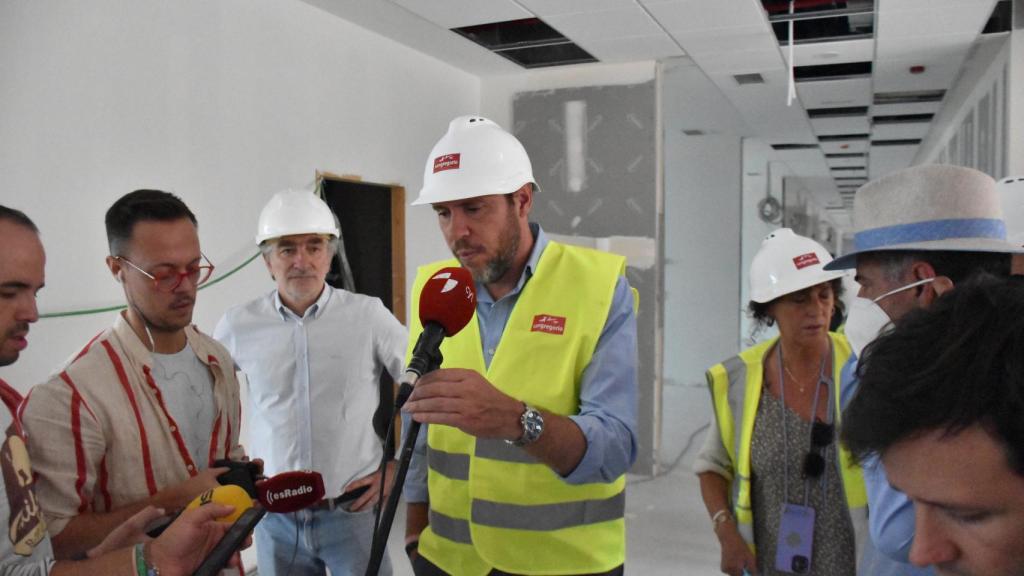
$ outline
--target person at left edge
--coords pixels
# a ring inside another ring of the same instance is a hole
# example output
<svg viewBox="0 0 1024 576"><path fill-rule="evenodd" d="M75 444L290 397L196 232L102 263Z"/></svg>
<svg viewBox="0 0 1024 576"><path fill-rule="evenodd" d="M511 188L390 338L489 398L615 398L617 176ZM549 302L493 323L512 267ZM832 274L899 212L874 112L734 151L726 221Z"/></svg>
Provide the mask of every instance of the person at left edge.
<svg viewBox="0 0 1024 576"><path fill-rule="evenodd" d="M237 364L247 377L251 440L259 448L269 475L302 468L322 472L328 496L318 506L291 514L268 514L255 529L259 570L262 575L323 574L326 566L334 576L363 575L368 562L374 525L373 506L378 500L381 476L377 471L383 447L373 428L372 417L379 404L379 380L384 369L396 380L402 373L407 332L379 299L334 288L325 282L332 258L339 247L339 230L333 213L326 203L308 191L290 190L275 194L261 212L256 240L276 289L226 312L213 333L231 352ZM364 486L370 488L353 501L336 505L337 496ZM390 493L394 464L388 463L384 494ZM296 553L295 531L312 534L310 539L302 538ZM381 574L390 574L390 564L383 564Z"/></svg>
<svg viewBox="0 0 1024 576"><path fill-rule="evenodd" d="M462 265L472 273L478 298L475 316L466 328L442 342L443 368L421 378L405 408L415 420L428 424L421 432L404 494L408 502L407 547L416 575L551 574L622 574L625 557L625 473L636 458L637 373L635 300L624 274L626 260L620 256L551 241L529 217L538 190L524 146L511 134L486 118L467 116L454 119L427 159L423 188L414 205L432 205L442 234L457 259L421 266L414 287L413 307L418 305L422 287L440 267ZM410 345L421 329L416 317L411 318Z"/></svg>
<svg viewBox="0 0 1024 576"><path fill-rule="evenodd" d="M38 479L37 489L58 559L78 556L99 543L111 530L148 505L169 510L181 509L202 492L219 486L217 477L228 469L210 467L218 459L243 460L245 453L238 441L240 418L239 387L227 349L190 324L198 287L209 278L213 267L200 250L196 217L178 197L159 190L138 190L122 196L108 209L105 221L110 252L106 262L112 276L123 288L128 309L117 314L114 325L95 337L51 378L31 390L22 411L30 454Z"/></svg>

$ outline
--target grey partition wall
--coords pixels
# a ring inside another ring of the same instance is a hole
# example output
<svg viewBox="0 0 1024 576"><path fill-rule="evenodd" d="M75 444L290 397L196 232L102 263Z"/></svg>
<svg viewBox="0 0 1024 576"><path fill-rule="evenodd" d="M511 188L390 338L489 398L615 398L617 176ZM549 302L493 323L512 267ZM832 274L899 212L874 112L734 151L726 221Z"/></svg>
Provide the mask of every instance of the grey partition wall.
<svg viewBox="0 0 1024 576"><path fill-rule="evenodd" d="M638 318L639 378L639 456L633 471L643 474L654 473L657 463L657 409L660 392L660 371L659 366L661 269L658 238L659 218L655 81L640 84L573 88L517 93L513 105L514 132L528 150L541 191L536 197L532 217L549 233L563 240L627 255L627 278L640 295Z"/></svg>

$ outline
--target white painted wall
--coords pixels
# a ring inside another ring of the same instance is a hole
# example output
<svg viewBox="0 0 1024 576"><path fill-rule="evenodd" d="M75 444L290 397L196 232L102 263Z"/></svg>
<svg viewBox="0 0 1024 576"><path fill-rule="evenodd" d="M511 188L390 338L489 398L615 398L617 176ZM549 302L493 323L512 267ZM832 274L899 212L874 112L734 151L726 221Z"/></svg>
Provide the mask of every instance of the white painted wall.
<svg viewBox="0 0 1024 576"><path fill-rule="evenodd" d="M912 165L939 162L941 153L948 147L951 139L960 132L965 117L976 108L980 100L993 90L993 85L1004 76L1011 53L1010 35L980 36L955 85L945 95L942 108L936 116L932 129L922 142ZM1008 111L1014 106L1024 106L1024 97L1009 88L1006 92ZM1013 159L1023 151L1018 143L1016 150L1006 149L1010 154L1005 155L1008 164L1021 161ZM1014 137L1013 125L1006 121L1008 140L1024 138L1019 130ZM1010 63L1016 70L1016 75L1024 77L1024 63ZM992 175L997 178L1014 173L1002 174L1002 166L996 166L999 173ZM1024 78L1018 78L1016 89L1020 91ZM1024 110L1016 110L1016 116L1024 115ZM1008 118L1005 110L1003 115L1004 123ZM1018 38L1017 45L1023 44Z"/></svg>
<svg viewBox="0 0 1024 576"><path fill-rule="evenodd" d="M1009 74L1007 90L1007 132L1008 136L1006 145L1007 157L1007 171L1006 176L1024 176L1024 29L1018 28L1011 33L1008 58L1009 64ZM1022 13L1018 15L1018 22L1024 22L1024 8L1018 1L1016 8Z"/></svg>
<svg viewBox="0 0 1024 576"><path fill-rule="evenodd" d="M361 176L367 181L403 184L410 202L419 191L424 160L452 117L477 111L480 100L480 79L296 0L96 0L86 3L7 0L0 5L0 203L24 209L39 224L48 253L47 286L39 298L44 312L122 303L123 295L105 270L104 212L118 196L142 186L177 192L198 216L203 250L223 273L256 251L252 242L258 211L273 192L286 187L312 186L316 169ZM112 312L103 315L39 321L32 329L29 347L18 364L0 370L0 376L25 391L112 321ZM225 308L273 288L268 276L258 261L225 282L200 293L194 321L209 332ZM411 283L416 265L448 254L429 208L407 209L407 279Z"/></svg>

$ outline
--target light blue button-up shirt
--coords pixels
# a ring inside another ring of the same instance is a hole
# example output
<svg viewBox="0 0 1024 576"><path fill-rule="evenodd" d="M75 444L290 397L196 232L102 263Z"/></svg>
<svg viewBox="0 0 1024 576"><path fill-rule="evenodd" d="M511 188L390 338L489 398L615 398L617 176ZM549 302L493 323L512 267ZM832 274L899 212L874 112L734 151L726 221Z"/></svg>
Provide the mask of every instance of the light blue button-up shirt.
<svg viewBox="0 0 1024 576"><path fill-rule="evenodd" d="M402 374L408 332L378 299L337 289L327 285L316 302L300 316L284 306L276 290L243 305L231 308L218 323L213 336L223 343L247 377L250 453L265 460L265 472L270 475L292 470L310 469L322 473L328 497L340 496L345 485L376 470L382 453L381 443L373 428L372 417L379 404L379 379L383 369L396 378Z"/></svg>
<svg viewBox="0 0 1024 576"><path fill-rule="evenodd" d="M868 500L870 541L859 565L858 574L865 576L933 576L933 569L915 567L909 563L909 553L915 533L915 521L913 504L907 496L890 485L881 462L876 456L861 462ZM858 384L856 377L857 358L852 354L841 370L841 405L844 410L855 394Z"/></svg>
<svg viewBox="0 0 1024 576"><path fill-rule="evenodd" d="M580 427L587 442L586 452L577 466L564 480L571 484L612 481L624 474L635 461L637 453L637 333L632 292L625 277L619 277L607 319L590 362L582 374L580 390L580 412L569 417ZM515 287L510 293L495 302L484 285L477 283L477 314L485 363L488 367L500 342L504 329L521 292L532 276L549 241L538 224L530 224L535 242L526 266ZM416 448L403 493L408 502L427 502L426 433L427 426L423 426L417 439ZM408 415L402 416L408 423Z"/></svg>

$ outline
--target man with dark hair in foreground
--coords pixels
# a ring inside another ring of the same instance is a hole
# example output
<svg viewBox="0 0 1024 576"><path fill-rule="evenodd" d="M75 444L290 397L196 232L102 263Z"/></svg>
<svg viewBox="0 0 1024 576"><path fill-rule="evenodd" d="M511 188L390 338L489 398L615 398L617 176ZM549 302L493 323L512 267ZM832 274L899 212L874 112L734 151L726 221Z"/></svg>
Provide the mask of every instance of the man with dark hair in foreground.
<svg viewBox="0 0 1024 576"><path fill-rule="evenodd" d="M842 439L858 458L879 454L893 486L905 492L915 504L916 530L909 559L918 566L933 565L939 573L992 576L1024 576L1024 304L1024 279L984 276L958 287L926 310L915 310L904 317L894 330L867 347L858 372L861 386L844 414Z"/></svg>

